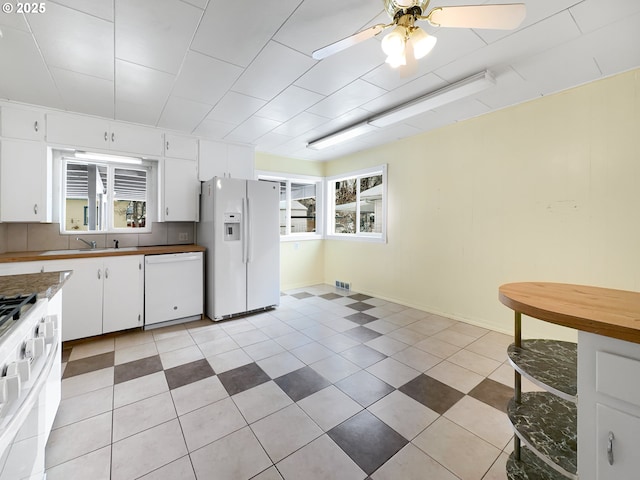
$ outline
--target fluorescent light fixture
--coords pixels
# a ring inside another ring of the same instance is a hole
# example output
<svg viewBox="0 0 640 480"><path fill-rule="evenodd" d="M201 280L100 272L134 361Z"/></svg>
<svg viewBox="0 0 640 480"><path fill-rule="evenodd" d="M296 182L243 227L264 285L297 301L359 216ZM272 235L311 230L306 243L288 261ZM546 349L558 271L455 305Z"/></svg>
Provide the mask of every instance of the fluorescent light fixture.
<svg viewBox="0 0 640 480"><path fill-rule="evenodd" d="M77 151L74 153L74 157L79 159L88 160L111 162L140 165L142 164L142 159L134 157L112 155L89 152L81 152Z"/></svg>
<svg viewBox="0 0 640 480"><path fill-rule="evenodd" d="M307 144L307 148L311 148L317 150L321 150L364 134L375 130L375 127L371 126L366 121L347 128L312 141Z"/></svg>
<svg viewBox="0 0 640 480"><path fill-rule="evenodd" d="M417 98L406 103L374 116L368 120L369 125L379 127L385 127L402 121L428 111L453 102L473 95L495 85L495 80L489 71L485 71Z"/></svg>

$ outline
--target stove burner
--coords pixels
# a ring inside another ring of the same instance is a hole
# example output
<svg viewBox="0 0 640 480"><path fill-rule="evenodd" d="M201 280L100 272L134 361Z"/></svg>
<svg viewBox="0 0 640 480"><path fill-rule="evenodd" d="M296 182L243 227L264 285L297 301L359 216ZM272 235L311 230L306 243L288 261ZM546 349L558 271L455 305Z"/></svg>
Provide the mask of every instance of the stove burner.
<svg viewBox="0 0 640 480"><path fill-rule="evenodd" d="M0 296L0 328L6 328L5 324L19 319L21 314L29 308L31 304L35 304L37 300L37 293L33 293L29 294L25 294L12 297Z"/></svg>

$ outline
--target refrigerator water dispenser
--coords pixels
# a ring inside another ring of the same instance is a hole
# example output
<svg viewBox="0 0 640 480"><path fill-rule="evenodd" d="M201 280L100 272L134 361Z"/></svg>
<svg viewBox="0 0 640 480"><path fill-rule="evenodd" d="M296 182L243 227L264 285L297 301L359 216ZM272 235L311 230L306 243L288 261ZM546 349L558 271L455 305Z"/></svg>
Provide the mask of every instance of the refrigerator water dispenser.
<svg viewBox="0 0 640 480"><path fill-rule="evenodd" d="M241 214L237 212L233 213L224 213L224 241L240 241L240 234Z"/></svg>

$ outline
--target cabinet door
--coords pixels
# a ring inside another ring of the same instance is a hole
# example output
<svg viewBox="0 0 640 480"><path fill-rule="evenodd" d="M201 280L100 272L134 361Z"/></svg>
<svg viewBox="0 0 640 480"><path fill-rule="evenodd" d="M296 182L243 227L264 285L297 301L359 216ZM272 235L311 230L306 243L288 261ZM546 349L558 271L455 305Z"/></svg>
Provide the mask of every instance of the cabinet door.
<svg viewBox="0 0 640 480"><path fill-rule="evenodd" d="M33 222L50 221L51 217L50 204L48 200L49 171L46 147L44 143L13 140L1 140L0 147L0 220L6 222Z"/></svg>
<svg viewBox="0 0 640 480"><path fill-rule="evenodd" d="M163 138L161 130L153 128L139 126L113 122L110 125L110 149L120 152L142 154L157 156L161 156L163 151Z"/></svg>
<svg viewBox="0 0 640 480"><path fill-rule="evenodd" d="M197 178L197 163L193 161L168 158L164 158L164 200L163 217L164 221L198 221L199 217L199 195L200 185Z"/></svg>
<svg viewBox="0 0 640 480"><path fill-rule="evenodd" d="M143 325L143 307L144 283L143 256L104 257L103 313L102 329L104 333L138 327Z"/></svg>
<svg viewBox="0 0 640 480"><path fill-rule="evenodd" d="M617 410L601 404L597 404L597 479L601 480L638 478L638 473L640 469L640 457L637 453L637 444L640 437L640 418Z"/></svg>
<svg viewBox="0 0 640 480"><path fill-rule="evenodd" d="M199 173L198 179L201 181L207 181L214 177L227 177L227 167L228 145L224 143L204 140L200 140L199 144L198 169Z"/></svg>
<svg viewBox="0 0 640 480"><path fill-rule="evenodd" d="M51 271L72 270L73 272L63 287L62 314L62 340L66 341L98 335L102 334L103 272L102 258L90 259L53 260L45 263L45 271Z"/></svg>
<svg viewBox="0 0 640 480"><path fill-rule="evenodd" d="M85 147L101 149L108 149L110 145L110 140L109 121L90 117L75 115L53 114L47 114L47 142L57 144L75 147Z"/></svg>
<svg viewBox="0 0 640 480"><path fill-rule="evenodd" d="M247 146L229 144L228 147L228 176L232 178L247 179L254 179L254 148Z"/></svg>
<svg viewBox="0 0 640 480"><path fill-rule="evenodd" d="M167 133L165 134L164 153L166 157L178 158L196 161L197 160L198 142L196 138Z"/></svg>
<svg viewBox="0 0 640 480"><path fill-rule="evenodd" d="M44 113L30 110L10 107L0 107L0 136L29 140L38 140L43 141L45 137L45 132Z"/></svg>

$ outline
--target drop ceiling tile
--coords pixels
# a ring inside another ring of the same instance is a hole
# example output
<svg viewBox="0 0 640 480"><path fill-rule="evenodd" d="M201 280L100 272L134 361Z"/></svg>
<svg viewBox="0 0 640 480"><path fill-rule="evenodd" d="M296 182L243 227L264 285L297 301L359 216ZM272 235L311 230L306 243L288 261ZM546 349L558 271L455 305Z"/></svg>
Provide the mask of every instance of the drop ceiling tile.
<svg viewBox="0 0 640 480"><path fill-rule="evenodd" d="M241 74L243 70L239 67L207 56L193 51L189 51L179 75L172 93L177 96L206 104L215 105L225 94Z"/></svg>
<svg viewBox="0 0 640 480"><path fill-rule="evenodd" d="M334 118L342 115L386 93L386 90L371 84L365 81L359 79L326 98L308 110L309 112L330 118Z"/></svg>
<svg viewBox="0 0 640 480"><path fill-rule="evenodd" d="M114 61L114 42L113 23L49 2L45 14L28 16L28 21L44 58L48 65L94 76L113 81Z"/></svg>
<svg viewBox="0 0 640 480"><path fill-rule="evenodd" d="M601 2L592 0L586 0L570 8L570 12L583 33L587 33L602 27L626 18L640 12L640 3L636 0L608 0L605 5ZM640 30L640 26L636 23L636 28Z"/></svg>
<svg viewBox="0 0 640 480"><path fill-rule="evenodd" d="M383 7L381 2L368 0L351 0L347 2L340 0L305 0L276 34L274 39L290 47L309 55L315 50L354 34L362 29L382 12ZM388 23L388 18L384 23Z"/></svg>
<svg viewBox="0 0 640 480"><path fill-rule="evenodd" d="M316 63L309 57L278 43L270 41L255 60L244 72L233 87L234 91L266 100L270 100L285 89Z"/></svg>
<svg viewBox="0 0 640 480"><path fill-rule="evenodd" d="M171 95L161 115L158 125L160 127L186 132L192 132L202 121L205 118L212 107L209 105L178 97Z"/></svg>
<svg viewBox="0 0 640 480"><path fill-rule="evenodd" d="M412 118L405 121L406 125L412 126L418 129L423 132L429 131L453 123L450 119L446 119L442 116L433 111L430 111Z"/></svg>
<svg viewBox="0 0 640 480"><path fill-rule="evenodd" d="M466 98L440 107L435 110L436 114L445 120L449 120L451 123L461 121L481 115L490 111L488 106L474 98Z"/></svg>
<svg viewBox="0 0 640 480"><path fill-rule="evenodd" d="M241 143L252 143L281 124L279 122L269 119L257 117L253 116L244 122L229 134L225 136L225 140Z"/></svg>
<svg viewBox="0 0 640 480"><path fill-rule="evenodd" d="M204 10L209 0L182 0L185 1L185 2Z"/></svg>
<svg viewBox="0 0 640 480"><path fill-rule="evenodd" d="M240 8L236 2L217 0L211 0L206 8L204 16L193 40L191 48L202 53L239 66L247 67L264 47L281 25L300 4L302 0L284 0L272 1L267 4L259 0L245 0Z"/></svg>
<svg viewBox="0 0 640 480"><path fill-rule="evenodd" d="M604 75L610 75L638 67L640 63L640 21L640 12L627 17L615 23L610 24L585 36L584 42L586 47L593 55L600 69Z"/></svg>
<svg viewBox="0 0 640 480"><path fill-rule="evenodd" d="M277 147L286 143L292 139L292 137L278 134L273 132L269 132L261 137L255 141L256 147L260 149L260 151L269 151Z"/></svg>
<svg viewBox="0 0 640 480"><path fill-rule="evenodd" d="M107 80L79 73L52 67L50 69L64 103L66 110L109 118L114 118L114 81Z"/></svg>
<svg viewBox="0 0 640 480"><path fill-rule="evenodd" d="M204 119L196 128L193 132L194 135L205 137L209 139L221 140L228 134L235 129L237 125L209 119Z"/></svg>
<svg viewBox="0 0 640 480"><path fill-rule="evenodd" d="M356 108L315 128L305 133L303 137L306 137L307 141L315 139L336 131L363 121L370 116L370 113L361 108Z"/></svg>
<svg viewBox="0 0 640 480"><path fill-rule="evenodd" d="M363 105L362 108L371 112L378 113L389 109L413 99L431 92L445 86L447 83L437 76L433 74L428 74L417 78L404 85L401 89L393 90Z"/></svg>
<svg viewBox="0 0 640 480"><path fill-rule="evenodd" d="M115 92L116 98L115 107L116 119L149 125L156 125L158 121L165 103L168 99L175 76L170 74L120 60L116 60L116 87Z"/></svg>
<svg viewBox="0 0 640 480"><path fill-rule="evenodd" d="M28 32L3 26L3 37L0 41L0 55L3 67L0 77L0 97L11 100L57 108L65 108L59 95L52 78L48 71L32 37ZM11 69L4 66L10 65Z"/></svg>
<svg viewBox="0 0 640 480"><path fill-rule="evenodd" d="M325 117L320 116L307 112L303 112L290 120L282 124L274 130L274 132L283 135L294 137L301 135L308 131L330 121Z"/></svg>
<svg viewBox="0 0 640 480"><path fill-rule="evenodd" d="M259 110L255 115L283 122L285 122L322 100L326 96L292 85L285 90Z"/></svg>
<svg viewBox="0 0 640 480"><path fill-rule="evenodd" d="M29 28L23 15L17 14L0 14L0 27L9 27L27 32L29 32Z"/></svg>
<svg viewBox="0 0 640 480"><path fill-rule="evenodd" d="M372 40L361 43L322 60L296 81L296 85L324 95L329 95L383 64L385 59L384 54L381 50L379 42Z"/></svg>
<svg viewBox="0 0 640 480"><path fill-rule="evenodd" d="M202 14L202 10L178 0L164 0L160 2L153 0L115 0L117 19L115 23L115 54L117 58L173 74L178 72Z"/></svg>
<svg viewBox="0 0 640 480"><path fill-rule="evenodd" d="M478 94L477 97L481 102L493 109L498 109L524 102L535 98L542 95L535 84L526 81L509 66L495 75L496 86Z"/></svg>
<svg viewBox="0 0 640 480"><path fill-rule="evenodd" d="M207 119L216 120L237 125L241 124L262 107L267 101L230 91L219 101L207 117Z"/></svg>
<svg viewBox="0 0 640 480"><path fill-rule="evenodd" d="M114 6L112 0L107 1L103 0L55 0L56 3L64 5L74 9L112 22L114 18Z"/></svg>

